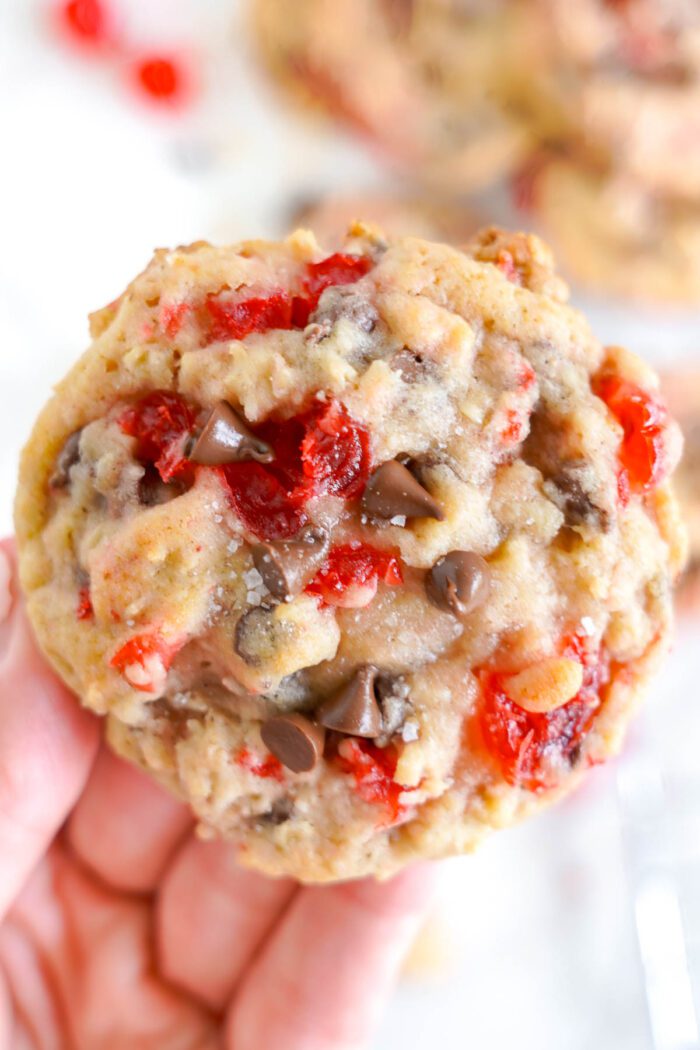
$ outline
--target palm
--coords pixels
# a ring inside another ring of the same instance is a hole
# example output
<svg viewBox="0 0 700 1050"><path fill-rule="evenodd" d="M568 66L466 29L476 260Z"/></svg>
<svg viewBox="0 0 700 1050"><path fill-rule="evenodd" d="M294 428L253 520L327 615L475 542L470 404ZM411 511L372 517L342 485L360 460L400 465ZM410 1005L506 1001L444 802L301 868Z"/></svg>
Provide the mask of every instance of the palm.
<svg viewBox="0 0 700 1050"><path fill-rule="evenodd" d="M10 1050L111 1050L153 1048L160 1050L261 1050L350 1050L364 1045L402 955L424 912L426 872L414 870L391 884L360 882L337 887L301 889L289 881L272 881L237 867L229 846L197 840L187 811L142 775L98 746L98 727L75 703L37 656L15 592L9 616L0 627L0 913L7 913L0 929L0 1047ZM53 833L71 812L58 836Z"/></svg>

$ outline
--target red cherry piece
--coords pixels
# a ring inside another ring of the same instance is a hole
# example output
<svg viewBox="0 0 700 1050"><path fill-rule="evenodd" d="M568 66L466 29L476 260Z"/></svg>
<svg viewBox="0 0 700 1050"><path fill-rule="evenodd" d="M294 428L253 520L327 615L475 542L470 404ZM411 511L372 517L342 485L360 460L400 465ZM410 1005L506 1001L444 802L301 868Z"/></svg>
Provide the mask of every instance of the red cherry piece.
<svg viewBox="0 0 700 1050"><path fill-rule="evenodd" d="M519 285L521 284L521 276L516 266L512 253L507 250L503 249L499 251L496 263L497 268L503 273L510 282Z"/></svg>
<svg viewBox="0 0 700 1050"><path fill-rule="evenodd" d="M590 652L585 639L575 636L565 643L562 654L583 663L583 684L578 694L562 707L547 713L528 713L508 697L504 687L505 675L489 671L482 672L480 676L483 697L480 718L481 727L486 747L497 761L507 783L536 793L556 786L561 776L562 764L573 762L582 742L592 725L600 705L600 689L610 680L609 658L602 652Z"/></svg>
<svg viewBox="0 0 700 1050"><path fill-rule="evenodd" d="M357 546L345 545L334 547L330 552L327 562L306 588L306 592L318 595L325 604L332 605L342 603L343 596L350 587L360 587L378 580L390 586L400 585L403 581L400 563L396 556L387 551L377 549L365 544L358 544Z"/></svg>
<svg viewBox="0 0 700 1050"><path fill-rule="evenodd" d="M163 482L167 482L187 469L189 465L184 454L185 441L195 424L195 415L187 403L180 395L166 391L156 391L146 396L124 411L118 421L123 432L137 439L137 456L142 462L156 466Z"/></svg>
<svg viewBox="0 0 700 1050"><path fill-rule="evenodd" d="M405 789L394 780L398 761L398 753L395 747L380 748L370 741L362 739L351 738L343 741L342 752L337 754L335 761L342 772L352 775L355 782L354 789L365 802L385 807L388 819L381 823L392 824L402 815L404 809L399 799Z"/></svg>
<svg viewBox="0 0 700 1050"><path fill-rule="evenodd" d="M269 464L234 463L222 468L232 504L247 529L263 540L283 539L292 537L308 520L304 508L307 501L317 495L331 494L348 499L360 495L370 471L369 436L366 430L351 417L340 403L332 401L318 405L305 414L280 422L270 421L254 429L255 435L272 447L276 458Z"/></svg>
<svg viewBox="0 0 700 1050"><path fill-rule="evenodd" d="M367 257L341 253L336 253L317 263L311 263L307 265L307 276L304 282L304 289L312 311L316 306L322 293L327 287L352 284L356 282L368 272L371 267L371 262Z"/></svg>
<svg viewBox="0 0 700 1050"><path fill-rule="evenodd" d="M102 44L105 40L107 35L108 20L104 4L99 0L71 0L62 4L60 11L64 28L70 33L73 38L83 44L96 45Z"/></svg>
<svg viewBox="0 0 700 1050"><path fill-rule="evenodd" d="M301 499L290 492L268 466L254 462L233 463L221 468L231 503L246 528L256 536L265 540L288 539L295 535L308 520Z"/></svg>
<svg viewBox="0 0 700 1050"><path fill-rule="evenodd" d="M284 768L278 759L272 755L267 755L264 759L260 759L255 756L246 748L241 748L237 753L235 758L236 763L254 775L264 779L274 779L280 781L284 781Z"/></svg>
<svg viewBox="0 0 700 1050"><path fill-rule="evenodd" d="M92 619L94 615L89 586L86 585L80 589L78 604L76 610L76 616L79 621L86 621Z"/></svg>
<svg viewBox="0 0 700 1050"><path fill-rule="evenodd" d="M153 101L170 104L182 101L186 93L187 88L184 70L176 60L166 56L152 55L141 58L137 63L134 70L136 82L141 91Z"/></svg>
<svg viewBox="0 0 700 1050"><path fill-rule="evenodd" d="M263 332L274 329L292 329L292 299L287 293L279 292L267 297L254 297L249 299L236 301L224 295L211 296L206 300L204 325L205 329L204 345L227 340L242 339L254 332Z"/></svg>
<svg viewBox="0 0 700 1050"><path fill-rule="evenodd" d="M133 687L148 693L157 692L157 678L167 672L177 649L167 644L157 632L133 637L122 646L110 661L110 666L120 672Z"/></svg>
<svg viewBox="0 0 700 1050"><path fill-rule="evenodd" d="M505 426L500 433L500 438L503 444L511 445L516 444L522 439L524 428L523 420L519 412L514 409L509 409L507 413L507 421Z"/></svg>
<svg viewBox="0 0 700 1050"><path fill-rule="evenodd" d="M191 312L191 307L188 303L182 302L177 302L163 305L160 311L158 321L160 328L168 338L175 338L179 333Z"/></svg>
<svg viewBox="0 0 700 1050"><path fill-rule="evenodd" d="M665 454L665 433L668 422L668 413L662 402L652 394L633 383L614 376L608 376L601 379L594 387L594 391L605 403L623 428L624 433L619 453L620 464L626 474L629 490L639 492L647 492L658 486L666 474L668 467ZM621 482L621 491L624 491L625 482Z"/></svg>
<svg viewBox="0 0 700 1050"><path fill-rule="evenodd" d="M301 452L304 476L315 494L325 493L349 499L358 497L364 490L370 471L369 432L352 418L344 406L334 400L313 409L306 419L306 431L301 447Z"/></svg>

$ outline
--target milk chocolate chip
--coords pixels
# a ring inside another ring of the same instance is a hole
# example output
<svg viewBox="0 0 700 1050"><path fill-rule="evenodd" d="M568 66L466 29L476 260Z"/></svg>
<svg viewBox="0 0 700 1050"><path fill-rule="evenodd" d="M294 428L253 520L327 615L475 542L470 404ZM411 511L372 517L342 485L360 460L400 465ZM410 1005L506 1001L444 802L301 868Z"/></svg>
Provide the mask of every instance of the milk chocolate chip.
<svg viewBox="0 0 700 1050"><path fill-rule="evenodd" d="M443 520L445 515L441 507L411 473L406 466L396 460L391 460L381 465L371 476L367 484L362 500L363 510L372 517L381 519L426 517Z"/></svg>
<svg viewBox="0 0 700 1050"><path fill-rule="evenodd" d="M490 588L490 568L482 557L473 552L456 550L450 552L436 562L427 575L425 585L427 596L438 608L459 616L465 615L484 603L488 596Z"/></svg>
<svg viewBox="0 0 700 1050"><path fill-rule="evenodd" d="M377 668L371 665L365 665L358 670L351 681L335 695L323 703L316 712L317 719L324 727L350 735L368 738L376 738L382 731L382 718L375 690L375 683L378 672Z"/></svg>
<svg viewBox="0 0 700 1050"><path fill-rule="evenodd" d="M258 439L249 429L241 418L226 401L220 401L213 409L203 429L188 452L188 458L195 463L207 466L218 466L236 462L254 460L261 463L270 463L274 458L274 452L268 444Z"/></svg>
<svg viewBox="0 0 700 1050"><path fill-rule="evenodd" d="M286 767L295 773L308 772L314 768L322 756L325 739L325 729L298 713L291 713L273 717L262 726L261 732L262 740L270 752Z"/></svg>
<svg viewBox="0 0 700 1050"><path fill-rule="evenodd" d="M255 567L262 577L264 583L271 595L281 601L299 594L313 578L326 559L330 545L328 532L323 528L313 525L307 525L291 541L269 542L259 543L252 548L252 554Z"/></svg>
<svg viewBox="0 0 700 1050"><path fill-rule="evenodd" d="M70 469L80 460L80 442L82 430L78 430L71 434L66 441L57 459L55 469L49 481L50 488L58 489L66 487L70 481Z"/></svg>

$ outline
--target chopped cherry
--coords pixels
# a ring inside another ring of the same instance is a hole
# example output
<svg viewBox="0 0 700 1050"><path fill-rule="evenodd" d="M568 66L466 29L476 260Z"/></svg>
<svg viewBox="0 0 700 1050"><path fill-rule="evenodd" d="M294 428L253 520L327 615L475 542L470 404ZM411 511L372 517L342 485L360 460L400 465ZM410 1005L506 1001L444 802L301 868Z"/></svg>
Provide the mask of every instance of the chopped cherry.
<svg viewBox="0 0 700 1050"><path fill-rule="evenodd" d="M272 470L273 465L267 466L254 462L233 463L222 468L231 503L246 528L261 539L272 540L290 538L298 532L308 519L303 507L303 500L281 482Z"/></svg>
<svg viewBox="0 0 700 1050"><path fill-rule="evenodd" d="M508 697L504 687L505 675L487 670L480 673L483 700L480 715L480 722L486 747L499 763L504 777L508 783L535 792L556 786L561 776L563 763L573 764L600 706L600 689L608 682L610 674L609 661L605 653L590 650L586 639L575 635L565 643L562 654L583 664L583 684L578 694L564 705L548 713L533 713L525 710Z"/></svg>
<svg viewBox="0 0 700 1050"><path fill-rule="evenodd" d="M137 439L137 456L144 464L153 464L157 469L163 481L167 482L190 467L184 453L187 436L195 426L195 414L185 400L178 394L166 391L156 391L144 397L123 412L118 421L123 432Z"/></svg>
<svg viewBox="0 0 700 1050"><path fill-rule="evenodd" d="M235 299L229 292L210 295L205 302L203 312L204 346L220 341L244 338L251 333L306 327L310 316L316 308L322 293L327 287L355 283L371 269L371 261L365 256L337 253L317 263L309 263L298 294L279 291L265 297L257 296L246 299Z"/></svg>
<svg viewBox="0 0 700 1050"><path fill-rule="evenodd" d="M660 399L633 383L614 376L604 376L594 387L594 391L606 404L621 425L624 432L619 454L620 463L627 477L629 490L646 492L658 486L663 479L668 469L665 453L665 434L668 423L668 413Z"/></svg>
<svg viewBox="0 0 700 1050"><path fill-rule="evenodd" d="M222 469L234 508L248 529L260 538L271 539L290 538L308 521L303 506L314 496L329 494L348 499L358 496L364 488L370 469L369 432L352 418L339 402L317 403L310 411L285 421L269 421L256 428L256 435L272 447L276 458L269 464L247 462L230 464Z"/></svg>
<svg viewBox="0 0 700 1050"><path fill-rule="evenodd" d="M359 608L368 605L376 594L378 581L393 586L401 584L403 580L400 564L396 556L387 551L374 548L366 544L336 546L330 552L327 562L306 588L306 592L318 595L325 604L349 608Z"/></svg>
<svg viewBox="0 0 700 1050"><path fill-rule="evenodd" d="M511 283L519 285L522 283L520 273L517 268L512 253L505 249L500 249L496 262L497 267Z"/></svg>
<svg viewBox="0 0 700 1050"><path fill-rule="evenodd" d="M304 282L304 297L308 300L311 313L315 309L322 293L327 287L353 284L367 274L371 267L371 262L367 257L341 253L336 253L317 263L311 263L307 265L307 276Z"/></svg>
<svg viewBox="0 0 700 1050"><path fill-rule="evenodd" d="M500 438L502 443L508 445L516 444L522 439L524 430L524 422L520 413L514 409L509 409L506 414L507 418L506 424L500 433Z"/></svg>
<svg viewBox="0 0 700 1050"><path fill-rule="evenodd" d="M304 476L314 493L335 495L347 499L358 497L364 489L370 470L369 432L353 419L342 404L334 400L318 405L304 418L305 435L301 445L301 455Z"/></svg>
<svg viewBox="0 0 700 1050"><path fill-rule="evenodd" d="M241 748L237 753L235 757L236 763L254 775L264 779L274 779L280 781L284 781L284 770L282 765L278 759L273 755L269 754L263 759L259 759L246 748Z"/></svg>
<svg viewBox="0 0 700 1050"><path fill-rule="evenodd" d="M392 824L399 819L404 810L400 800L401 795L406 789L394 781L398 760L398 750L392 745L381 749L369 740L350 738L341 741L335 761L343 772L354 776L356 793L366 802L385 807L388 812L388 820L381 823Z"/></svg>
<svg viewBox="0 0 700 1050"><path fill-rule="evenodd" d="M171 338L175 338L182 328L187 318L191 311L190 305L185 302L176 302L163 305L160 311L158 321L160 327L167 337Z"/></svg>
<svg viewBox="0 0 700 1050"><path fill-rule="evenodd" d="M176 651L176 647L170 645L156 632L135 636L125 643L111 659L110 666L119 671L132 687L148 693L160 692L164 685L168 670Z"/></svg>
<svg viewBox="0 0 700 1050"><path fill-rule="evenodd" d="M293 327L292 318L292 299L286 292L278 292L266 297L256 297L237 301L221 294L208 297L205 303L205 345L226 340L241 339L254 332L263 332L274 329L289 329Z"/></svg>
<svg viewBox="0 0 700 1050"><path fill-rule="evenodd" d="M89 584L80 588L77 608L76 609L76 616L79 621L86 621L94 618L94 612L91 597Z"/></svg>

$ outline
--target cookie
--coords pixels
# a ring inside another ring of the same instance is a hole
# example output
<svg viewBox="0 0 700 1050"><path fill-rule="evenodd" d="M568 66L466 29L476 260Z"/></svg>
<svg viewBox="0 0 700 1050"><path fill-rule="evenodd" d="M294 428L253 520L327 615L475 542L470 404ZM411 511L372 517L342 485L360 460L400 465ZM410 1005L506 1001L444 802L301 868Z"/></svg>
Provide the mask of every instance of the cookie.
<svg viewBox="0 0 700 1050"><path fill-rule="evenodd" d="M697 203L700 167L700 6L681 0L626 0L622 3L611 3L607 0L582 0L573 5L567 0L538 0L525 6L528 21L522 32L529 32L533 96L539 95L540 136L575 142L616 177L624 176L638 182L647 192Z"/></svg>
<svg viewBox="0 0 700 1050"><path fill-rule="evenodd" d="M367 138L399 166L432 183L463 191L488 184L514 168L530 147L528 133L512 100L518 95L513 76L520 67L517 41L509 31L512 0L473 0L451 4L440 0L386 0L298 0L293 5L281 0L255 0L254 29L259 51L267 68L288 93L316 112L325 112Z"/></svg>
<svg viewBox="0 0 700 1050"><path fill-rule="evenodd" d="M294 225L311 229L319 241L327 245L335 245L341 243L351 223L361 216L363 221L379 225L388 236L410 235L455 244L463 243L475 232L477 225L474 215L463 203L429 195L412 195L378 190L360 192L353 194L333 194L310 201L295 209L292 217Z"/></svg>
<svg viewBox="0 0 700 1050"><path fill-rule="evenodd" d="M246 865L312 882L391 872L418 858L471 850L490 828L505 826L562 795L592 766L616 752L636 700L669 642L672 583L683 561L683 536L668 479L680 452L680 435L659 398L655 374L626 350L602 347L573 308L547 248L535 237L487 229L463 250L411 238L388 240L376 229L355 224L340 250L329 254L305 231L281 243L253 241L222 249L202 243L159 253L117 301L91 317L93 343L44 408L23 454L16 508L22 579L37 636L51 662L88 708L104 716L112 745L190 803L204 830L230 838Z"/></svg>
<svg viewBox="0 0 700 1050"><path fill-rule="evenodd" d="M676 476L676 488L689 538L689 555L688 564L680 579L677 593L679 610L696 617L700 608L700 369L687 366L663 375L662 383L665 396L681 427L685 438L684 452Z"/></svg>
<svg viewBox="0 0 700 1050"><path fill-rule="evenodd" d="M521 202L527 204L529 218L540 223L545 234L561 257L567 276L606 293L644 301L687 303L700 300L700 205L658 196L645 190L637 181L604 174L576 158L562 157L536 161L521 183L519 191Z"/></svg>

